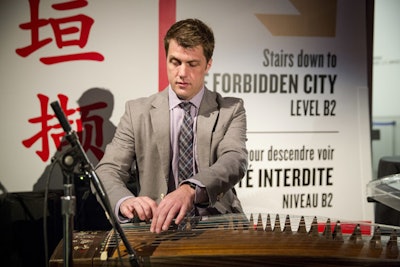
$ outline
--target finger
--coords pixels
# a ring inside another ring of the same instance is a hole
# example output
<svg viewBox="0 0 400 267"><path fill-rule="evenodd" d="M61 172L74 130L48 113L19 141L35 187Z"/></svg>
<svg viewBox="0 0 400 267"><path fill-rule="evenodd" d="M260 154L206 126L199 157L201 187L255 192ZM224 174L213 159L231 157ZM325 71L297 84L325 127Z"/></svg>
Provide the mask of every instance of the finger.
<svg viewBox="0 0 400 267"><path fill-rule="evenodd" d="M171 207L164 202L162 202L158 207L156 213L154 214L150 230L152 231L150 232L160 233L161 231L166 218L171 211Z"/></svg>
<svg viewBox="0 0 400 267"><path fill-rule="evenodd" d="M184 206L182 206L179 212L179 213L175 219L175 222L177 225L181 223L186 216L188 209Z"/></svg>
<svg viewBox="0 0 400 267"><path fill-rule="evenodd" d="M150 232L155 233L156 233L156 227L158 219L157 212L153 217L150 228Z"/></svg>
<svg viewBox="0 0 400 267"><path fill-rule="evenodd" d="M175 216L175 213L173 213L170 211L164 221L162 225L162 226L161 230L163 231L167 231L173 220Z"/></svg>
<svg viewBox="0 0 400 267"><path fill-rule="evenodd" d="M153 210L155 205L156 207L156 204L152 199L145 197L144 198L140 197L141 198L137 198L135 202L133 203L135 211L136 211L136 216L139 217L140 220L145 221L149 221L153 216Z"/></svg>
<svg viewBox="0 0 400 267"><path fill-rule="evenodd" d="M153 218L151 227L151 231L156 233L160 233L163 231L169 230L168 229L171 222L174 217L174 215L168 215L168 214L172 214L170 210L170 212L166 215L163 213L159 213L154 217Z"/></svg>
<svg viewBox="0 0 400 267"><path fill-rule="evenodd" d="M139 219L143 221L146 220L147 220L147 218L145 210L140 202L135 202L134 204L135 214Z"/></svg>
<svg viewBox="0 0 400 267"><path fill-rule="evenodd" d="M144 214L145 214L146 218L146 220L149 220L153 218L153 216L156 212L157 208L157 203L152 199L147 197L143 199L144 204L142 205Z"/></svg>
<svg viewBox="0 0 400 267"><path fill-rule="evenodd" d="M141 220L147 220L147 218L146 209L150 209L151 208L147 208L148 204L139 197L137 198L128 199L121 204L120 210L122 214L126 217L130 219L137 217Z"/></svg>
<svg viewBox="0 0 400 267"><path fill-rule="evenodd" d="M129 205L125 204L121 204L120 209L121 214L125 217L129 219L132 219L134 216L134 208Z"/></svg>

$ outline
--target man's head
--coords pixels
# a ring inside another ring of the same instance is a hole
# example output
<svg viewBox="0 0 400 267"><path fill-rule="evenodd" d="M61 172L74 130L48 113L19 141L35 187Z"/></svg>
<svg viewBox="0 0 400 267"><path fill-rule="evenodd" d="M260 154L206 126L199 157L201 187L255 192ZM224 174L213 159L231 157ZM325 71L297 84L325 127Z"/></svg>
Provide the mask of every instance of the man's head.
<svg viewBox="0 0 400 267"><path fill-rule="evenodd" d="M202 46L203 50L207 62L212 59L215 44L214 35L212 29L200 20L196 19L186 19L177 22L170 27L164 38L164 45L166 54L168 57L168 52L170 40L173 39L178 43L178 45L184 48L192 48L198 46Z"/></svg>
<svg viewBox="0 0 400 267"><path fill-rule="evenodd" d="M170 85L179 98L185 100L189 100L201 90L204 84L204 78L211 66L214 47L214 38L212 30L200 20L194 19L186 19L175 23L168 31L164 39L164 44L167 57L167 72Z"/></svg>

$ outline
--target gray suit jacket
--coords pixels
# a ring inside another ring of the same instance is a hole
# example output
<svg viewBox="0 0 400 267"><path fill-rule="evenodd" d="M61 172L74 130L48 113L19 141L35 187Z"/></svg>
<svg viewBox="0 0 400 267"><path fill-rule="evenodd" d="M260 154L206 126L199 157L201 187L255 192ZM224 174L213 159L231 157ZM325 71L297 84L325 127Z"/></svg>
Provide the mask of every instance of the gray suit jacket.
<svg viewBox="0 0 400 267"><path fill-rule="evenodd" d="M107 147L104 156L96 167L96 173L103 184L110 200L111 207L115 208L116 203L123 197L133 195L126 185L130 175L130 169L135 158L139 180L140 195L149 197L159 202L162 195L167 194L171 160L169 107L168 100L168 90L166 89L149 97L128 101L125 112L121 119L112 142ZM198 172L193 178L198 180L206 187L210 203L209 209L216 210L220 213L242 212L242 208L233 188L243 177L247 169L246 128L246 115L242 100L237 98L229 97L222 98L219 94L206 89L199 110L197 121L197 133Z"/></svg>

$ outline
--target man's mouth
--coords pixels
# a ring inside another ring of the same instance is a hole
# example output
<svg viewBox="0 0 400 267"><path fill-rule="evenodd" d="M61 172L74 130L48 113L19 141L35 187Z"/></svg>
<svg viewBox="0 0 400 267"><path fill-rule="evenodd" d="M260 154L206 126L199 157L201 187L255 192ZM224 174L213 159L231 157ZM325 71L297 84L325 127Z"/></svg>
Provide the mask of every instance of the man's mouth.
<svg viewBox="0 0 400 267"><path fill-rule="evenodd" d="M181 87L187 87L189 83L183 82L177 82L178 86Z"/></svg>

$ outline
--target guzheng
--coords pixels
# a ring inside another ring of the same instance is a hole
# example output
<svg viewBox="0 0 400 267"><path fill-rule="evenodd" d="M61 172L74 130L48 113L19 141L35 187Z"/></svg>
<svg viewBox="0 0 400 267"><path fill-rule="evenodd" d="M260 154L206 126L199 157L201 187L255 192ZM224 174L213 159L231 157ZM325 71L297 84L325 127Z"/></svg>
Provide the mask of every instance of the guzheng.
<svg viewBox="0 0 400 267"><path fill-rule="evenodd" d="M172 227L167 231L159 234L149 232L149 224L143 223L121 225L136 254L137 263L141 266L296 266L400 266L398 235L399 230L395 227L357 222L348 223L327 219L319 223L318 217L291 217L287 215L283 221L278 214L258 215L257 221L253 219L253 214L248 217L233 214L198 218L197 222L189 221L182 226ZM125 248L115 232L111 231L95 231L75 232L73 240L73 266L130 266ZM63 266L63 243L62 240L55 250L50 260L50 267L56 267Z"/></svg>

